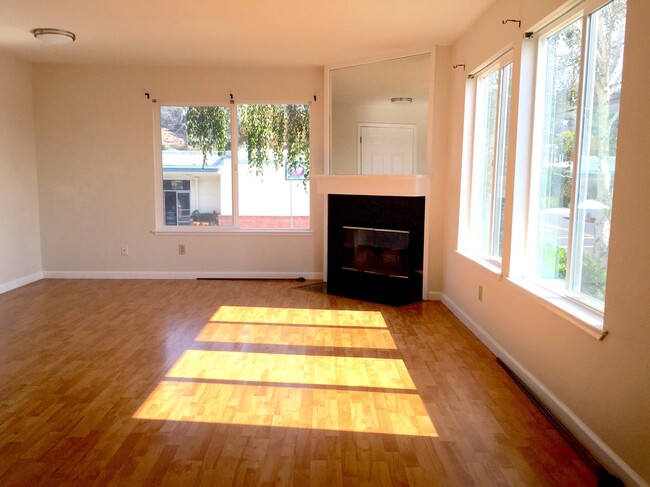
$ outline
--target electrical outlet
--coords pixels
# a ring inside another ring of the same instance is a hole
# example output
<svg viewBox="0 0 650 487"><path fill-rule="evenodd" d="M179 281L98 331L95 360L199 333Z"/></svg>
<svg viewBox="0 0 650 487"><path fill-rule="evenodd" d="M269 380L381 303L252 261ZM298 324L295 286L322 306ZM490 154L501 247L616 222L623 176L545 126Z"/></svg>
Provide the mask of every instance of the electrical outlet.
<svg viewBox="0 0 650 487"><path fill-rule="evenodd" d="M121 245L121 255L124 256L128 256L128 245Z"/></svg>
<svg viewBox="0 0 650 487"><path fill-rule="evenodd" d="M184 244L179 244L178 247L178 254L181 255L185 255L186 251L185 246Z"/></svg>
<svg viewBox="0 0 650 487"><path fill-rule="evenodd" d="M481 285L479 285L478 290L478 299L481 303L482 302L483 294L483 286Z"/></svg>

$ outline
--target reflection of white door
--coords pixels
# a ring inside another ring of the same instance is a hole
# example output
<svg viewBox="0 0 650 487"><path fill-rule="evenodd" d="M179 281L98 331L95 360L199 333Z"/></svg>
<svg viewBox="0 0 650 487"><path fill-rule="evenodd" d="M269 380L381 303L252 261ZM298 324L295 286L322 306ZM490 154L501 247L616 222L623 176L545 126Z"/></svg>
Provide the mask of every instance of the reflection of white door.
<svg viewBox="0 0 650 487"><path fill-rule="evenodd" d="M360 174L383 174L402 175L415 174L415 156L416 125L379 124L375 123L369 124L360 123L359 128L359 166Z"/></svg>

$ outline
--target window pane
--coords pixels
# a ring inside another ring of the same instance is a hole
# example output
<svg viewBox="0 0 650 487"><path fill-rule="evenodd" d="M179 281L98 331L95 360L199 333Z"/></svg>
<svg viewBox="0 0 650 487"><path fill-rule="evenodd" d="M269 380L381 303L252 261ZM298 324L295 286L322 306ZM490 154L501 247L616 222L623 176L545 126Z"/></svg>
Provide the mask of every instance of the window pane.
<svg viewBox="0 0 650 487"><path fill-rule="evenodd" d="M470 222L472 246L475 250L488 254L490 253L490 222L492 207L493 167L495 152L499 74L498 69L479 79L477 85L474 153L472 175L471 218Z"/></svg>
<svg viewBox="0 0 650 487"><path fill-rule="evenodd" d="M309 215L310 202L309 187L309 105L239 105L238 112L239 146L238 161L239 227L253 229L306 229L310 228Z"/></svg>
<svg viewBox="0 0 650 487"><path fill-rule="evenodd" d="M539 185L536 204L537 210L535 272L535 277L547 280L547 284L558 285L563 292L566 273L568 247L573 163L575 159L574 148L580 69L582 20L578 19L542 41L545 55L541 57L541 64L539 68L543 73L540 81L543 85L542 126L536 129L541 131L536 150L539 158L539 173L533 176Z"/></svg>
<svg viewBox="0 0 650 487"><path fill-rule="evenodd" d="M499 123L497 147L493 222L493 235L492 254L497 257L502 257L503 237L503 221L505 201L505 186L507 167L507 159L508 139L510 112L511 89L512 73L512 65L511 63L502 68L501 73L500 101L499 114Z"/></svg>
<svg viewBox="0 0 650 487"><path fill-rule="evenodd" d="M165 224L173 226L184 225L206 226L232 223L232 188L230 150L230 109L226 107L208 107L162 106L160 110L161 139L163 183L163 220Z"/></svg>
<svg viewBox="0 0 650 487"><path fill-rule="evenodd" d="M612 197L614 177L624 40L626 5L625 0L615 0L590 16L581 144L574 240L572 290L598 301L604 302Z"/></svg>

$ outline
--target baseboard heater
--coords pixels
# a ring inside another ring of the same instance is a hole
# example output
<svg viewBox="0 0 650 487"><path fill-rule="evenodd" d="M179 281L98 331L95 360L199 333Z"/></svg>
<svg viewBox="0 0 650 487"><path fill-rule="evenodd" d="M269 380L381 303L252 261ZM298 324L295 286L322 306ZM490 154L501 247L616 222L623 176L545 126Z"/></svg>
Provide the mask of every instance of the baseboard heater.
<svg viewBox="0 0 650 487"><path fill-rule="evenodd" d="M597 476L599 487L623 487L624 485L622 481L610 473L560 421L541 401L515 373L497 356L496 361L517 384L555 428L577 454Z"/></svg>

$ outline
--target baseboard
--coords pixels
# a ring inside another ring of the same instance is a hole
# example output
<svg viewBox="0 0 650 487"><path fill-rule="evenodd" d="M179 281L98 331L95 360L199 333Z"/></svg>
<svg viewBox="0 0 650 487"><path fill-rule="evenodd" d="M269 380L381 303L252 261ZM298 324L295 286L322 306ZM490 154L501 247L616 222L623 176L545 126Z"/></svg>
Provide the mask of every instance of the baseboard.
<svg viewBox="0 0 650 487"><path fill-rule="evenodd" d="M39 280L44 278L44 272L38 272L27 276L23 277L6 283L0 284L0 294L7 292Z"/></svg>
<svg viewBox="0 0 650 487"><path fill-rule="evenodd" d="M427 293L427 299L431 301L442 301L444 296L445 295L441 292L434 292L432 291Z"/></svg>
<svg viewBox="0 0 650 487"><path fill-rule="evenodd" d="M447 296L443 294L441 300L464 325L485 345L511 369L515 372L526 385L564 425L610 473L617 476L627 485L635 485L639 487L650 487L647 483L591 430L578 417L572 410L556 396L540 381L516 360L484 329Z"/></svg>
<svg viewBox="0 0 650 487"><path fill-rule="evenodd" d="M315 272L158 272L104 271L45 271L42 277L56 279L200 279L297 279L301 277L307 279L322 279L323 274Z"/></svg>

